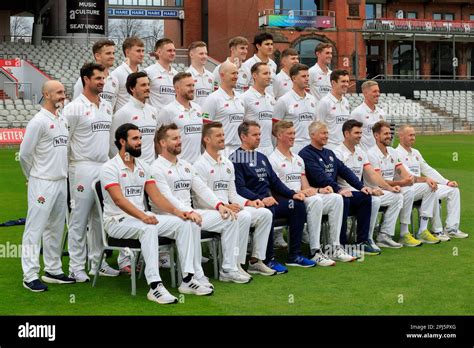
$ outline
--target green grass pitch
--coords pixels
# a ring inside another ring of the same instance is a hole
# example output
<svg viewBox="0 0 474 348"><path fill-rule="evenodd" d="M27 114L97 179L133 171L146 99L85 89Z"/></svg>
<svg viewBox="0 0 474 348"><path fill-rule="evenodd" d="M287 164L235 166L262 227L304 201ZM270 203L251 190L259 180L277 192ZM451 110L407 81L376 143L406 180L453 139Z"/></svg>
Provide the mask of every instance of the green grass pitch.
<svg viewBox="0 0 474 348"><path fill-rule="evenodd" d="M336 267L317 267L310 269L291 268L288 274L271 277L256 276L250 284L237 284L221 283L215 280L215 294L208 297L187 296L181 298L181 303L171 306L161 306L146 300L147 285L144 279L138 280L136 297L130 296L130 282L128 277L108 278L101 277L96 288L92 288L90 283L70 285L51 285L46 293L33 294L22 287L21 258L2 255L0 271L0 315L221 315L474 315L473 277L474 223L474 135L446 135L441 136L419 136L416 147L420 149L426 160L446 177L456 181L460 184L462 200L461 229L471 234L470 238L416 248L404 248L397 250L384 249L382 255L366 257L364 261L347 264L338 263ZM15 157L18 149L0 149L0 184L2 188L0 204L0 221L26 217L26 190L25 181ZM7 244L20 245L24 226L0 227L0 244L4 249ZM173 294L178 295L177 290L169 287L169 272L163 269L161 273L168 288ZM68 259L63 257L63 268L67 273ZM111 265L116 265L116 257L109 258ZM211 266L206 265L207 274L211 276ZM284 261L284 253L278 253L280 260Z"/></svg>

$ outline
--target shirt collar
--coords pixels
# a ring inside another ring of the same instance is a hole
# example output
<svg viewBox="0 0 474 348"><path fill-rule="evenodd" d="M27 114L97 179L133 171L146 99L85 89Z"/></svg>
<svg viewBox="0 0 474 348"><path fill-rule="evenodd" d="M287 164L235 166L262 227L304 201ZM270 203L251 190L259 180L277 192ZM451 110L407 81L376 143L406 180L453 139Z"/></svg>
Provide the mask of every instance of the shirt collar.
<svg viewBox="0 0 474 348"><path fill-rule="evenodd" d="M291 92L292 94L294 99L297 100L303 100L307 98L308 97L308 93L305 92L305 96L303 97L299 96L292 87Z"/></svg>
<svg viewBox="0 0 474 348"><path fill-rule="evenodd" d="M256 90L252 85L250 88L250 89L254 95L258 98L265 98L266 95L265 92L262 94Z"/></svg>
<svg viewBox="0 0 474 348"><path fill-rule="evenodd" d="M194 77L194 75L199 76L204 76L208 75L206 74L206 70L204 67L204 71L203 73L199 73L197 69L193 66L191 65L189 68L189 70Z"/></svg>
<svg viewBox="0 0 474 348"><path fill-rule="evenodd" d="M176 166L180 164L179 159L178 157L176 163L171 162L169 161L164 157L160 155L159 154L158 159L165 167L169 168L173 166Z"/></svg>
<svg viewBox="0 0 474 348"><path fill-rule="evenodd" d="M291 160L288 159L285 155L280 152L278 148L275 148L274 152L280 160L281 161L285 161L292 162L293 159L295 159L295 155L290 150L291 156Z"/></svg>
<svg viewBox="0 0 474 348"><path fill-rule="evenodd" d="M339 101L330 91L327 95L330 100L334 103L336 104L338 103L342 103L344 99L344 97L343 95Z"/></svg>
<svg viewBox="0 0 474 348"><path fill-rule="evenodd" d="M410 151L406 150L400 143L398 146L398 149L405 155L411 155L413 153L413 149L410 149Z"/></svg>
<svg viewBox="0 0 474 348"><path fill-rule="evenodd" d="M227 94L221 87L219 87L218 92L223 96L225 100L231 100L235 99L237 95L234 92L234 96L232 97Z"/></svg>
<svg viewBox="0 0 474 348"><path fill-rule="evenodd" d="M328 75L332 72L328 67L328 69L327 73L324 72L318 63L315 63L316 69L318 74L323 75Z"/></svg>
<svg viewBox="0 0 474 348"><path fill-rule="evenodd" d="M157 66L160 73L165 73L172 74L174 69L173 68L170 64L170 66L169 70L165 69L157 60L155 64Z"/></svg>
<svg viewBox="0 0 474 348"><path fill-rule="evenodd" d="M118 152L114 159L121 171L122 170L126 170L131 171L131 170L124 162L119 153ZM134 162L134 168L135 170L138 166L139 168L139 163L137 159L135 157Z"/></svg>
<svg viewBox="0 0 474 348"><path fill-rule="evenodd" d="M120 65L130 74L133 73L133 72L130 67L126 62L124 62ZM140 71L140 66L137 66L137 72Z"/></svg>
<svg viewBox="0 0 474 348"><path fill-rule="evenodd" d="M203 155L206 160L212 165L215 166L215 165L219 165L224 163L222 156L223 155L219 155L218 161L216 161L206 150Z"/></svg>
<svg viewBox="0 0 474 348"><path fill-rule="evenodd" d="M43 107L42 106L41 111L42 113L49 118L53 120L59 119L58 118L58 117Z"/></svg>
<svg viewBox="0 0 474 348"><path fill-rule="evenodd" d="M191 108L187 109L180 103L179 103L176 98L172 103L177 109L183 112L195 110L194 109L192 102L190 102L190 107Z"/></svg>
<svg viewBox="0 0 474 348"><path fill-rule="evenodd" d="M145 105L145 103L143 103L134 97L132 96L131 95L129 101L135 106L141 109L144 109Z"/></svg>
<svg viewBox="0 0 474 348"><path fill-rule="evenodd" d="M97 107L94 103L89 100L82 92L79 97L80 101L90 107L95 107L93 106Z"/></svg>

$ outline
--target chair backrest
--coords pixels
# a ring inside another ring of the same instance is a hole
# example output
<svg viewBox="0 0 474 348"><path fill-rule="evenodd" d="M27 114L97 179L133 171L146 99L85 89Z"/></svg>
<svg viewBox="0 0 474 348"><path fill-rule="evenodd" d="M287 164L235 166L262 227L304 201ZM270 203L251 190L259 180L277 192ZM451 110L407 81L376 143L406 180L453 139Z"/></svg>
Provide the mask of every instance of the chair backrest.
<svg viewBox="0 0 474 348"><path fill-rule="evenodd" d="M102 237L104 245L104 246L108 246L108 242L107 237L105 230L103 226L103 210L104 206L103 199L104 201L100 180L96 179L92 184L91 187L94 193L94 197L96 205L97 212L100 220L100 225Z"/></svg>

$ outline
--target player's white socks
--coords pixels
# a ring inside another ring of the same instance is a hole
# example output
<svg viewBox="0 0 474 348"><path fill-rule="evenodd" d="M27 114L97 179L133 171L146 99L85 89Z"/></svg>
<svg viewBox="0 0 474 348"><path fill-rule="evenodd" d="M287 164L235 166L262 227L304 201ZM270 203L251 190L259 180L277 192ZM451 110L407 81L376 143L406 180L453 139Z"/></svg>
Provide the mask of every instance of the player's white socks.
<svg viewBox="0 0 474 348"><path fill-rule="evenodd" d="M409 228L408 224L404 224L402 222L400 225L400 237L402 237L408 233L409 233Z"/></svg>
<svg viewBox="0 0 474 348"><path fill-rule="evenodd" d="M429 218L425 217L421 217L420 220L420 226L418 231L418 235L419 235L425 230L428 228L428 224Z"/></svg>

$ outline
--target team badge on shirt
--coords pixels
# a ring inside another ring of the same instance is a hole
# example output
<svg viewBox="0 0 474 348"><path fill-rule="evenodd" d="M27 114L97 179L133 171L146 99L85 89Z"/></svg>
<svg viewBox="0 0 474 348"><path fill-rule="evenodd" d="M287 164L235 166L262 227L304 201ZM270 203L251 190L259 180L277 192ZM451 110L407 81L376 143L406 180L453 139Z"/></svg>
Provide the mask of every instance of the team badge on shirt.
<svg viewBox="0 0 474 348"><path fill-rule="evenodd" d="M83 192L85 188L84 187L83 185L79 184L77 187L77 191L79 192Z"/></svg>
<svg viewBox="0 0 474 348"><path fill-rule="evenodd" d="M302 165L302 163L298 161L297 164L297 165L301 167Z"/></svg>
<svg viewBox="0 0 474 348"><path fill-rule="evenodd" d="M211 85L213 82L211 78L209 78L208 81Z"/></svg>
<svg viewBox="0 0 474 348"><path fill-rule="evenodd" d="M186 173L190 173L190 169L188 167L184 167L186 168L184 169Z"/></svg>
<svg viewBox="0 0 474 348"><path fill-rule="evenodd" d="M40 204L44 204L46 200L45 199L43 196L39 196L37 200L38 203Z"/></svg>
<svg viewBox="0 0 474 348"><path fill-rule="evenodd" d="M140 170L139 173L139 177L143 178L145 176L144 172Z"/></svg>
<svg viewBox="0 0 474 348"><path fill-rule="evenodd" d="M228 174L231 174L231 172L230 168L227 168L226 171Z"/></svg>
<svg viewBox="0 0 474 348"><path fill-rule="evenodd" d="M358 161L362 161L362 157L360 155L358 158Z"/></svg>

